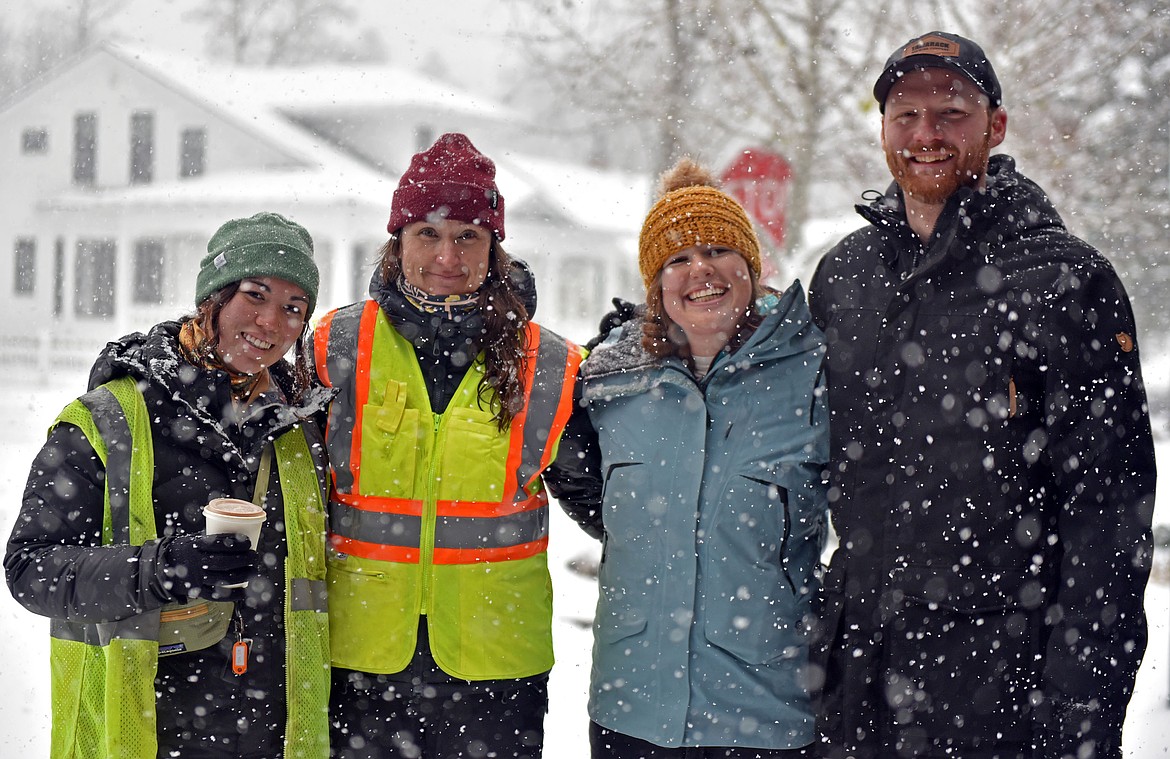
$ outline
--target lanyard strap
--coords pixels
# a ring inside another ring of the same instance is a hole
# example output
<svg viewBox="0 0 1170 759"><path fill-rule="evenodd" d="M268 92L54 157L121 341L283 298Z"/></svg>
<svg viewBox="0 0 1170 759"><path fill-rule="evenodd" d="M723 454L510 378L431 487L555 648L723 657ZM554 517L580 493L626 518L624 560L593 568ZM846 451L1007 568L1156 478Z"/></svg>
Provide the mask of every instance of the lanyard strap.
<svg viewBox="0 0 1170 759"><path fill-rule="evenodd" d="M269 444L264 447L258 469L255 488L252 500L253 503L263 508L267 493L267 487L271 469L273 445Z"/></svg>

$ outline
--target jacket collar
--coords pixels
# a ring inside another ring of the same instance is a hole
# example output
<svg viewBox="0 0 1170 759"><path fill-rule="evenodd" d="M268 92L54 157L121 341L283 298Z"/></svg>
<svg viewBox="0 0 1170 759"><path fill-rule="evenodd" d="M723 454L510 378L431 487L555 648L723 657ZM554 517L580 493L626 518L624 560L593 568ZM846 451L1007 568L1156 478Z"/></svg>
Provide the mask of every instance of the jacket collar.
<svg viewBox="0 0 1170 759"><path fill-rule="evenodd" d="M616 329L582 364L581 371L584 381L584 398L639 394L662 382L695 384L680 359L674 356L659 360L646 353L641 344L643 319L640 315ZM823 334L813 325L801 282L796 281L786 290L761 300L767 309L764 320L752 335L732 355L721 351L700 384L706 385L725 372L734 372L754 365L819 348L823 343Z"/></svg>
<svg viewBox="0 0 1170 759"><path fill-rule="evenodd" d="M936 226L932 243L960 230L960 220L966 220L962 227L975 228L993 220L1004 239L1012 239L1045 227L1064 227L1063 221L1044 191L1032 181L1017 171L1014 158L1004 154L997 154L990 157L986 185L983 189L961 188L949 198ZM856 211L874 226L891 236L906 236L908 240L913 235L906 220L902 190L896 183L891 183L883 195L872 191L863 196L870 202L855 206ZM894 267L898 253L898 246L886 246L881 251L887 265Z"/></svg>

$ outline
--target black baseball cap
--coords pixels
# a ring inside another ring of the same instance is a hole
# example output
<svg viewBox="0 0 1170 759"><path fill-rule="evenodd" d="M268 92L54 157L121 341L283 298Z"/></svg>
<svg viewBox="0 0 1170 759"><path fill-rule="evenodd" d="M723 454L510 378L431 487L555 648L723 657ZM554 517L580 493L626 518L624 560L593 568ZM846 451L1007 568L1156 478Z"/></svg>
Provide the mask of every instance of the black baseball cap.
<svg viewBox="0 0 1170 759"><path fill-rule="evenodd" d="M1002 89L992 66L979 44L958 35L939 31L932 31L911 40L893 53L887 60L882 73L874 85L873 93L883 114L886 99L890 90L903 74L909 71L930 68L946 68L961 74L975 83L989 99L992 107L999 107L1002 103Z"/></svg>

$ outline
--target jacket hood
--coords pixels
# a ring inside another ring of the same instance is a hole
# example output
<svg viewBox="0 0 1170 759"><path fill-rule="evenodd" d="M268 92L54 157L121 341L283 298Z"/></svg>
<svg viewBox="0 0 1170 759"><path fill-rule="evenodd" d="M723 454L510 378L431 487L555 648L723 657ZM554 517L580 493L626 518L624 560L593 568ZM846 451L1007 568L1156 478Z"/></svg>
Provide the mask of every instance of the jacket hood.
<svg viewBox="0 0 1170 759"><path fill-rule="evenodd" d="M782 293L772 293L758 300L755 307L767 309L764 320L748 340L732 354L722 351L715 359L703 382L710 381L722 372L734 372L749 366L812 350L823 351L823 335L812 322L801 282L795 281ZM615 330L582 364L581 371L585 384L584 397L629 395L644 392L669 374L692 381L680 358L673 356L658 360L646 353L641 344L643 316L639 315Z"/></svg>
<svg viewBox="0 0 1170 759"><path fill-rule="evenodd" d="M168 321L156 325L147 333L136 332L106 344L90 371L89 389L123 376L130 376L144 383L156 385L194 417L216 428L225 422L214 409L231 409L230 384L226 372L193 366L180 355L177 344L182 322ZM277 402L275 398L266 403L262 401L249 411L249 417L268 411L272 411L274 433L306 420L324 409L334 392L328 388L314 387L296 404ZM270 376L285 398L291 397L293 385L292 366L283 359L270 367Z"/></svg>

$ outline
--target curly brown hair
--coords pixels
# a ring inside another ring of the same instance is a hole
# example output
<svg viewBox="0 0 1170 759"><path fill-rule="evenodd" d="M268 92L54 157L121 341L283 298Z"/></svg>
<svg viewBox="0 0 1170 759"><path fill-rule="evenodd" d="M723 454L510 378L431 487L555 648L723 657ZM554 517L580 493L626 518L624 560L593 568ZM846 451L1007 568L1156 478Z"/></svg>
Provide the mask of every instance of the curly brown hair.
<svg viewBox="0 0 1170 759"><path fill-rule="evenodd" d="M530 315L510 276L512 260L493 235L491 242L488 272L479 292L485 327L482 346L485 355L484 375L477 390L480 407L488 406L501 432L509 427L513 419L524 407L526 400L524 381L529 359L528 328ZM394 287L401 273L401 241L399 235L394 235L377 251L380 258L379 269L384 287Z"/></svg>

